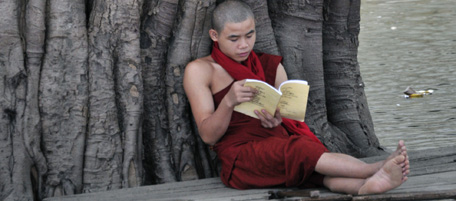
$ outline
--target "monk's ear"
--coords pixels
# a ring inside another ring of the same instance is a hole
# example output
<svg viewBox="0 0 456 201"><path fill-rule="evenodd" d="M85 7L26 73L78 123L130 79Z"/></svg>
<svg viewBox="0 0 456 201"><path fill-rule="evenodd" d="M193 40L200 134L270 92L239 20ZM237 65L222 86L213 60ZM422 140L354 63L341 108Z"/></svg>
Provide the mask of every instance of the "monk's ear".
<svg viewBox="0 0 456 201"><path fill-rule="evenodd" d="M209 32L210 37L214 42L217 41L218 41L218 34L216 30L212 29L210 29Z"/></svg>

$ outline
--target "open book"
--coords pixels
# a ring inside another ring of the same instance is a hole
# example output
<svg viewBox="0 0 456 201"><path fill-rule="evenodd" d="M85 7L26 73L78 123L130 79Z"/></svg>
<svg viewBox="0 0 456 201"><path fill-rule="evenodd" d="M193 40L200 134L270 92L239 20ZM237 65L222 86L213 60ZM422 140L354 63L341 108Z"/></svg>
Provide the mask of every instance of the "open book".
<svg viewBox="0 0 456 201"><path fill-rule="evenodd" d="M256 89L258 92L254 98L251 101L242 103L236 106L234 110L252 117L257 118L259 117L254 113L254 109L260 111L264 109L274 116L277 107L280 108L280 112L282 117L293 119L303 122L305 117L309 88L307 81L301 80L289 80L282 83L277 89L265 82L260 80L247 79L244 86L249 86Z"/></svg>

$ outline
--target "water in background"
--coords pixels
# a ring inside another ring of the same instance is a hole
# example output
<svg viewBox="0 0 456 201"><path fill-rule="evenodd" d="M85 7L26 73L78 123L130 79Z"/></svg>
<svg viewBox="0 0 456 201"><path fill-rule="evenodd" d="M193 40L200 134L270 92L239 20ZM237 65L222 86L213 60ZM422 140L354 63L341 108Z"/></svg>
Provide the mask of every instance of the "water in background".
<svg viewBox="0 0 456 201"><path fill-rule="evenodd" d="M360 43L358 57L362 77L365 83L365 90L377 137L379 138L381 145L394 150L399 139L404 139L409 150L416 150L447 146L456 144L456 3L452 0L363 0L361 4L361 30L359 38ZM420 98L405 99L402 94L408 85L417 90L432 88L436 91L431 95Z"/></svg>

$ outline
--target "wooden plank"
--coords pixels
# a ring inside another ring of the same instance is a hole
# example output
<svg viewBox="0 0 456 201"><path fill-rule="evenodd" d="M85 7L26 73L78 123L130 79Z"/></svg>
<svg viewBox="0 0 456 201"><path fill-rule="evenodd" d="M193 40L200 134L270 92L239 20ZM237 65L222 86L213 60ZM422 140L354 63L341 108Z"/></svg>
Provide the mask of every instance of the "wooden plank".
<svg viewBox="0 0 456 201"><path fill-rule="evenodd" d="M202 194L193 194L189 195L179 194L169 194L169 196L163 197L157 197L153 194L147 195L145 194L141 196L136 195L128 196L122 196L124 197L113 199L116 200L132 200L139 201L143 200L154 201L180 200L238 200L268 200L269 194L265 191L259 194L258 191L240 191L236 192L232 191L228 191L226 192L220 192L216 193L212 192L198 192ZM112 198L104 199L101 200L113 200Z"/></svg>
<svg viewBox="0 0 456 201"><path fill-rule="evenodd" d="M268 191L277 191L290 190L290 188L258 189L248 190L238 190L226 187L220 180L220 178L205 179L146 186L93 193L89 193L62 197L54 198L46 198L45 201L52 201L61 200L65 201L106 200L114 201L119 200L265 200L271 195ZM411 162L411 173L408 181L398 188L391 191L386 194L397 193L403 193L425 191L456 190L456 146L421 151L409 151L409 155ZM346 195L329 192L328 189L320 188L320 200L328 200L335 199L338 195L340 199L349 199L351 195ZM381 156L362 159L367 162L372 161L377 161L385 158L388 156Z"/></svg>
<svg viewBox="0 0 456 201"><path fill-rule="evenodd" d="M189 200L242 200L267 200L270 196L268 192L270 190L263 191L262 189L261 191L255 190L236 190L234 191L229 191L213 193L203 194L188 196L182 195L184 196L177 197L179 198Z"/></svg>
<svg viewBox="0 0 456 201"><path fill-rule="evenodd" d="M268 199L270 189L263 189L245 190L243 191L225 187L219 178L207 179L181 182L171 183L159 185L147 186L109 191L104 192L83 194L54 198L46 198L45 201L53 201L57 200L74 201L91 200L95 198L100 201L107 200L113 201L118 200L196 200L213 199L217 198L217 200L222 199L231 200L235 198L241 200L256 200L254 199L263 200Z"/></svg>
<svg viewBox="0 0 456 201"><path fill-rule="evenodd" d="M250 199L254 198L266 200L269 196L268 189L263 189L245 190L243 191L224 187L226 188L219 188L215 189L207 188L197 188L187 189L180 191L175 191L162 194L158 195L157 194L153 194L154 199L159 200L177 199L196 200L205 199L213 197L222 199L222 198L226 197L230 199L236 197L250 197ZM141 199L142 197L149 198L151 193L147 194L144 194L144 196L135 196Z"/></svg>
<svg viewBox="0 0 456 201"><path fill-rule="evenodd" d="M254 190L238 190L226 188L225 187L224 191L213 191L209 190L203 191L205 190L196 191L192 194L178 193L173 193L166 196L160 197L154 195L152 199L150 195L139 196L135 196L135 200L266 200L269 196L268 189Z"/></svg>
<svg viewBox="0 0 456 201"><path fill-rule="evenodd" d="M331 195L317 198L305 197L299 197L289 198L286 200L313 201L347 201L345 200L362 201L366 200L373 201L382 201L386 200L393 201L399 201L422 200L427 200L456 199L456 190L445 190L425 192L419 191L416 192L400 193L393 194L389 193L373 195L365 195L355 196L342 194L336 195Z"/></svg>
<svg viewBox="0 0 456 201"><path fill-rule="evenodd" d="M456 153L452 154L451 154L439 156L435 156L431 158L421 158L413 160L410 161L411 165L411 167L415 167L419 168L426 167L430 167L438 165L442 165L446 164L451 165L456 165Z"/></svg>
<svg viewBox="0 0 456 201"><path fill-rule="evenodd" d="M444 199L452 199L456 198L456 189L452 189L454 190L432 191L422 192L412 192L396 194L383 194L375 195L355 196L353 197L353 201L362 201L366 200L373 201L381 201L385 200L396 201L422 200Z"/></svg>
<svg viewBox="0 0 456 201"><path fill-rule="evenodd" d="M409 180L399 187L385 194L385 195L392 194L404 194L420 192L430 192L445 191L456 190L456 171L450 171L452 172L447 172L431 174L409 177ZM328 200L332 199L337 200L344 200L348 199L347 196L340 196L341 194L332 193L323 189L319 189L321 196L319 200ZM308 198L301 198L298 200L311 200ZM306 196L306 193L309 194L306 192L301 196Z"/></svg>
<svg viewBox="0 0 456 201"><path fill-rule="evenodd" d="M415 164L412 164L412 166L416 166L415 168L411 168L411 173L410 171L409 177L424 175L434 174L435 173L454 172L456 171L456 162L452 163L437 164L432 166L419 166Z"/></svg>
<svg viewBox="0 0 456 201"><path fill-rule="evenodd" d="M423 156L409 155L409 160L414 162L417 163L422 163L425 165L434 164L438 164L438 162L433 162L432 164L432 161L447 161L444 163L451 163L456 161L454 161L456 158L456 153L448 153L444 155L428 156ZM416 156L417 157L412 157L412 156Z"/></svg>
<svg viewBox="0 0 456 201"><path fill-rule="evenodd" d="M177 182L155 185L151 185L132 188L119 189L115 190L99 192L81 194L77 195L66 196L66 198L77 197L91 197L95 195L102 197L114 197L121 196L125 194L133 194L138 195L146 193L151 192L157 193L157 195L171 192L176 191L180 189L187 189L189 190L195 188L207 188L208 186L211 188L226 188L220 180L219 178L208 178L210 179L205 179L189 181ZM44 200L52 200L52 198L48 198Z"/></svg>
<svg viewBox="0 0 456 201"><path fill-rule="evenodd" d="M447 190L456 189L456 172L443 172L445 173L440 173L424 175L417 176L411 177L402 185L397 188L389 192L393 193L403 193L411 191L426 191L443 190Z"/></svg>
<svg viewBox="0 0 456 201"><path fill-rule="evenodd" d="M110 191L98 192L67 196L64 198L71 199L75 199L72 197L85 197L87 198L92 197L95 195L101 197L107 197L105 198L113 197L113 198L127 194L133 194L138 195L146 193L154 192L158 195L164 193L169 193L181 189L200 188L198 187L206 188L208 185L212 188L226 188L222 183L219 178L211 178L209 179L205 179L190 181L178 182L155 185L144 186L132 188L119 189ZM51 200L54 198L48 198L44 200Z"/></svg>
<svg viewBox="0 0 456 201"><path fill-rule="evenodd" d="M349 201L353 199L353 196L348 194L338 194L340 195L336 195L326 196L317 198L303 197L295 200L304 201Z"/></svg>
<svg viewBox="0 0 456 201"><path fill-rule="evenodd" d="M438 148L425 150L421 150L409 151L409 159L412 160L418 160L422 159L438 157L442 157L450 155L454 155L456 152L456 145L452 146Z"/></svg>
<svg viewBox="0 0 456 201"><path fill-rule="evenodd" d="M352 195L343 194L335 193L331 192L326 189L322 188L317 188L319 189L305 189L287 190L289 189L269 192L271 193L271 197L275 199L279 199L284 200L282 199L293 200L317 200L321 201L326 200L350 200L352 199ZM319 191L318 196L312 196L311 193L316 191Z"/></svg>

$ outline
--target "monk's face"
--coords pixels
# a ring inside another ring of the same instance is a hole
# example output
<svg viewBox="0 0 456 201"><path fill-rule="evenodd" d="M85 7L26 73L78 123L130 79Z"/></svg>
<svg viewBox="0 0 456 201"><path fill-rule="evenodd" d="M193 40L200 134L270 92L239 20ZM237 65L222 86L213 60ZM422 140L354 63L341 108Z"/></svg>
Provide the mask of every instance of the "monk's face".
<svg viewBox="0 0 456 201"><path fill-rule="evenodd" d="M255 23L253 18L249 18L243 22L235 23L229 22L225 24L224 29L219 33L215 32L215 37L213 37L214 33L210 33L211 37L214 41L218 41L220 50L226 55L236 61L239 62L245 61L248 57L253 48L256 38L255 27Z"/></svg>

